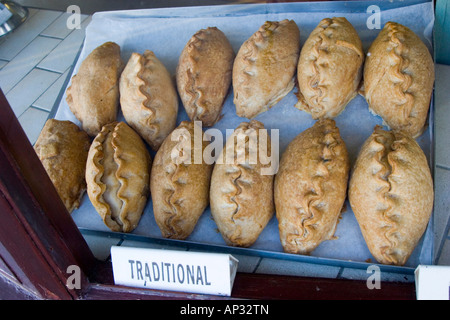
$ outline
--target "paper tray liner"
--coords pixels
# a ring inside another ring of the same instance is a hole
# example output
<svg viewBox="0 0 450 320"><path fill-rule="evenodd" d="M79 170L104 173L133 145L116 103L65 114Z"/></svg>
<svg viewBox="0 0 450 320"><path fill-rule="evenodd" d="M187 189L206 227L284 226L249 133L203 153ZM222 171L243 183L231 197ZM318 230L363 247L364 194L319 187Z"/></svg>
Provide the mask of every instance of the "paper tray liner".
<svg viewBox="0 0 450 320"><path fill-rule="evenodd" d="M394 21L408 26L420 37L432 52L432 34L434 15L432 2L416 1L394 2L381 1L372 3L352 1L348 2L291 3L233 5L103 12L95 13L86 31L85 42L71 74L76 74L81 62L93 49L107 41L113 41L121 46L121 55L125 63L133 52L143 53L147 49L153 51L173 76L180 54L190 37L200 29L215 26L224 32L236 53L243 42L253 34L266 21L288 19L293 19L300 28L301 46L322 18L344 16L355 27L362 41L365 53L381 29L369 29L367 22L372 13L367 11L370 4L380 7L380 28L388 21ZM347 200L335 234L338 239L323 242L308 256L284 253L280 242L277 221L275 215L251 248L236 248L226 246L207 207L192 234L184 241L163 239L153 216L151 196L138 226L131 234L112 233L104 224L85 194L80 207L72 213L73 220L83 233L178 245L205 250L225 251L240 254L264 256L286 260L296 260L320 264L364 268L377 262L368 250L355 217ZM348 150L352 167L361 146L373 131L374 125L383 125L382 119L370 113L365 99L358 94L335 120ZM293 107L297 101L295 88L275 106L255 118L263 123L266 129L279 129L279 156L296 135L315 124L310 115ZM411 273L418 264L432 264L432 218L424 235L404 267L379 265L385 271ZM214 127L222 131L224 143L227 129L235 129L241 122L250 120L236 116L232 87L222 109L223 117ZM427 130L417 140L429 160L429 165L433 167L433 104L431 104ZM61 120L70 120L80 125L68 107L63 93L54 118ZM177 123L189 119L180 101ZM123 116L119 111L118 120L123 121ZM152 159L155 153L151 151Z"/></svg>

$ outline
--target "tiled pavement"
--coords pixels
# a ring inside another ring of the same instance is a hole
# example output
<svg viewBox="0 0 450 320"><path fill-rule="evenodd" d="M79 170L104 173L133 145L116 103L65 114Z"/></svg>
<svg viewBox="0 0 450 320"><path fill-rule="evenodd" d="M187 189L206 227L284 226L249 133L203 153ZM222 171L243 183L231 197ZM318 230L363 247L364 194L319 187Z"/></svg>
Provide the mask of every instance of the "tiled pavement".
<svg viewBox="0 0 450 320"><path fill-rule="evenodd" d="M28 136L31 143L35 142L43 125L49 116L77 55L84 39L84 29L90 20L90 16L81 15L81 28L71 30L67 28L66 24L68 13L46 10L29 9L29 16L25 23L11 33L0 39L0 86Z"/></svg>
<svg viewBox="0 0 450 320"><path fill-rule="evenodd" d="M66 25L68 13L49 10L29 9L29 16L26 22L11 34L0 38L0 85L32 144L35 142L46 120L51 117L54 105L68 77L84 38L84 30L92 16L82 15L80 29L69 30ZM450 91L441 89L450 81L450 66L440 66L437 71L436 92L436 159L437 167L435 175L438 194L436 201L436 210L449 211L450 179L450 145L447 137L450 137ZM265 273L355 279L368 279L365 270L327 266L321 266L293 261L282 261L275 259L245 256L239 256L239 271ZM88 234L84 235L93 252L100 259L108 259L110 245L137 245L131 240L119 241L114 238L106 238ZM436 223L436 237L447 239L440 250L441 257L437 264L450 265L450 242L448 232L448 217ZM414 281L413 275L394 274L383 274L384 280L401 281ZM151 245L139 242L139 246Z"/></svg>

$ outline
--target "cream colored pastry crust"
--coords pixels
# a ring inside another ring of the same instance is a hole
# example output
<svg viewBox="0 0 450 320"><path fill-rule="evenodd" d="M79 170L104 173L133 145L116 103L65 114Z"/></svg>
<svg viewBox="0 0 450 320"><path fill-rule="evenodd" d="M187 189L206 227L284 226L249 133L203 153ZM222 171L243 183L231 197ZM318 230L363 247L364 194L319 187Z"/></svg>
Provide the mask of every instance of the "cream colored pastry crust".
<svg viewBox="0 0 450 320"><path fill-rule="evenodd" d="M209 203L209 190L212 165L205 162L202 156L206 141L199 145L194 143L195 133L200 133L200 137L196 137L197 141L202 141L202 130L200 126L191 121L183 121L164 141L154 158L150 183L153 205L154 217L163 237L182 240L187 238L193 231L200 217ZM195 154L199 154L201 159L196 159Z"/></svg>
<svg viewBox="0 0 450 320"><path fill-rule="evenodd" d="M104 126L99 134L95 137L90 148L87 161L86 170L87 193L94 207L108 228L116 232L132 232L137 226L141 217L149 195L149 186L151 162L151 158L143 141L137 133L124 122L114 122Z"/></svg>
<svg viewBox="0 0 450 320"><path fill-rule="evenodd" d="M290 92L295 86L295 76L300 50L300 32L296 22L286 19L281 21L267 21L247 40L243 43L236 56L233 67L232 81L234 93L234 99L237 115L241 117L252 118L272 107Z"/></svg>
<svg viewBox="0 0 450 320"><path fill-rule="evenodd" d="M69 213L80 206L81 199L86 189L85 174L86 162L90 145L90 137L76 125L70 121L65 121L49 119L45 124L34 146L36 152L60 197Z"/></svg>
<svg viewBox="0 0 450 320"><path fill-rule="evenodd" d="M401 130L415 137L419 136L423 133L428 113L435 76L433 59L428 49L418 36L408 28L395 22L387 22L371 46L368 51L364 69L364 94L371 111L380 116L391 129Z"/></svg>
<svg viewBox="0 0 450 320"><path fill-rule="evenodd" d="M87 132L90 136L96 136L101 130L103 125L105 125L116 120L119 102L119 78L123 68L123 64L120 55L120 48L115 42L106 42L92 51L82 62L76 75L72 76L71 83L66 92L66 100L72 112L81 123L83 130Z"/></svg>
<svg viewBox="0 0 450 320"><path fill-rule="evenodd" d="M314 126L304 131L291 141L281 158L279 170L275 178L274 193L276 214L279 224L280 239L284 250L289 253L304 254L309 254L320 244L326 240L334 239L334 235L344 202L346 198L349 169L349 160L346 146L340 135L339 130L332 119L322 119L316 122Z"/></svg>
<svg viewBox="0 0 450 320"><path fill-rule="evenodd" d="M386 131L377 125L372 134L365 142L361 149L353 169L349 185L349 198L351 206L359 224L365 240L370 251L377 261L384 264L404 265L413 251L424 232L431 216L434 195L432 178L426 157L418 144L409 134L399 131Z"/></svg>
<svg viewBox="0 0 450 320"><path fill-rule="evenodd" d="M299 87L297 108L310 113L313 119L326 118L333 118L340 114L351 100L356 96L362 77L364 54L361 41L354 27L344 17L324 18L312 32L306 41L301 51L297 72L297 76Z"/></svg>
<svg viewBox="0 0 450 320"><path fill-rule="evenodd" d="M193 35L184 48L180 56L176 72L176 76L177 88L184 107L190 119L202 121L204 126L212 126L220 119L222 108L230 88L233 63L235 55L232 47L224 33L216 27L208 27L210 28L200 30Z"/></svg>
<svg viewBox="0 0 450 320"><path fill-rule="evenodd" d="M124 117L127 122L149 145L153 150L157 150L165 139L175 127L178 111L178 98L174 83L168 71L162 63L151 50L146 50L143 54L133 53L132 54L120 77L120 99L121 107Z"/></svg>
<svg viewBox="0 0 450 320"><path fill-rule="evenodd" d="M212 173L210 195L211 213L223 238L228 245L246 247L252 246L274 214L273 186L274 174L266 174L263 169L268 165L262 163L259 154L260 145L267 150L267 154L271 154L271 148L270 139L261 122L254 120L241 123L227 140L226 145L219 156ZM247 141L244 146L243 141Z"/></svg>

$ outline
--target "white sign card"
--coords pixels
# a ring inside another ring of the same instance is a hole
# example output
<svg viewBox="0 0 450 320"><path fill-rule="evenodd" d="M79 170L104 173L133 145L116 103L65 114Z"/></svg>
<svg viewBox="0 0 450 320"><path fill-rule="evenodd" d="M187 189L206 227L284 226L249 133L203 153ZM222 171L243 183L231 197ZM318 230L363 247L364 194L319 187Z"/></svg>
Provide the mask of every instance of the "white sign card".
<svg viewBox="0 0 450 320"><path fill-rule="evenodd" d="M420 265L415 269L416 298L419 300L450 300L450 266L438 266Z"/></svg>
<svg viewBox="0 0 450 320"><path fill-rule="evenodd" d="M132 247L112 246L111 252L114 280L115 284L135 287L206 294L230 296L237 269L238 260L229 254L153 249Z"/></svg>

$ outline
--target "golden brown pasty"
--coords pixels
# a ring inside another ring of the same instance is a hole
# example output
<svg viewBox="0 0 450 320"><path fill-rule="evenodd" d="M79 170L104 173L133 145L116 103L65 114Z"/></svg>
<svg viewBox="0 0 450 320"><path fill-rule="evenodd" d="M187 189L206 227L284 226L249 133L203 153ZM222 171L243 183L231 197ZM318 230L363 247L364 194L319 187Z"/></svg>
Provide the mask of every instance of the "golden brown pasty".
<svg viewBox="0 0 450 320"><path fill-rule="evenodd" d="M103 125L107 124L116 120L119 102L119 78L123 65L120 55L120 46L113 42L106 42L92 51L81 64L77 74L72 77L71 83L66 92L66 100L72 112L81 123L83 129L91 136L96 136L101 130Z"/></svg>
<svg viewBox="0 0 450 320"><path fill-rule="evenodd" d="M410 135L400 131L384 131L378 125L372 134L363 145L354 166L349 185L349 198L351 206L359 224L365 240L370 251L377 261L384 264L404 265L420 239L425 230L431 215L433 204L433 183L426 157L420 147Z"/></svg>
<svg viewBox="0 0 450 320"><path fill-rule="evenodd" d="M206 142L198 144L194 143L194 137L196 133L198 141L202 141L203 133L200 126L191 121L183 121L164 141L154 158L150 183L153 205L154 217L163 237L183 240L191 234L200 217L209 203L209 189L212 165L205 162L203 158L203 152Z"/></svg>
<svg viewBox="0 0 450 320"><path fill-rule="evenodd" d="M86 168L87 193L94 207L105 223L112 231L121 232L131 232L137 227L146 204L149 193L149 174L151 166L151 158L143 141L137 133L124 122L113 122L103 127L101 131L95 138L90 148Z"/></svg>
<svg viewBox="0 0 450 320"><path fill-rule="evenodd" d="M295 84L295 75L300 49L300 32L296 22L286 19L281 21L268 21L263 24L258 31L243 43L236 56L233 67L232 81L237 115L241 117L252 118L267 110L278 102L292 90Z"/></svg>
<svg viewBox="0 0 450 320"><path fill-rule="evenodd" d="M153 150L157 150L165 139L176 126L176 122L178 110L178 98L174 83L168 71L165 67L152 51L146 50L142 55L138 53L132 53L132 54L120 77L120 99L121 107L124 117L127 122L149 145Z"/></svg>
<svg viewBox="0 0 450 320"><path fill-rule="evenodd" d="M335 125L335 121L330 119L322 119L316 122L314 126L304 131L291 141L281 158L279 170L275 178L275 196L276 215L278 220L281 243L286 253L309 254L322 242L333 238L346 196L349 170L349 160L346 146L340 135L339 130Z"/></svg>
<svg viewBox="0 0 450 320"><path fill-rule="evenodd" d="M232 68L235 54L227 38L223 32L215 27L211 27L197 31L187 43L180 56L176 73L176 77L178 92L188 115L191 120L201 120L204 126L212 126L219 120L224 101L228 93L231 81Z"/></svg>
<svg viewBox="0 0 450 320"><path fill-rule="evenodd" d="M240 124L228 139L214 167L211 179L210 202L212 216L226 243L233 246L249 247L256 241L260 234L274 214L273 186L274 172L265 172L263 167L268 167L268 163L263 164L259 156L261 147L263 148L262 153L271 154L270 139L262 123L255 120Z"/></svg>
<svg viewBox="0 0 450 320"><path fill-rule="evenodd" d="M76 125L70 121L65 121L49 119L45 124L34 146L36 152L60 197L69 213L79 207L82 196L86 189L85 174L86 162L90 145L90 141L89 136Z"/></svg>
<svg viewBox="0 0 450 320"><path fill-rule="evenodd" d="M432 58L426 46L416 34L408 28L395 22L387 22L370 47L367 56L364 69L364 94L371 111L380 116L391 129L402 130L415 137L422 134L428 113L434 81L434 66Z"/></svg>
<svg viewBox="0 0 450 320"><path fill-rule="evenodd" d="M357 91L361 81L364 57L362 43L354 27L343 17L336 17L322 20L312 32L306 41L301 51L297 71L297 76L299 87L297 108L310 113L313 119L326 118L333 118L340 114L351 100L357 95Z"/></svg>

